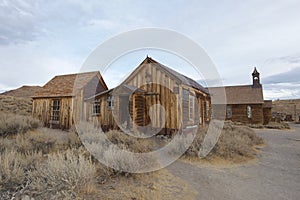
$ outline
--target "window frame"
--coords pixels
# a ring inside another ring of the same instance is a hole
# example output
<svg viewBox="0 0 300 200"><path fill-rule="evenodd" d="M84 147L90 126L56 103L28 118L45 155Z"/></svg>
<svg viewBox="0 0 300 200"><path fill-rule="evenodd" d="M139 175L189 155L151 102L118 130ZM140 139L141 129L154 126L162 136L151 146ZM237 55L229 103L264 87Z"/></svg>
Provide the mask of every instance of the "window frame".
<svg viewBox="0 0 300 200"><path fill-rule="evenodd" d="M107 99L107 106L109 110L113 110L114 108L114 96L113 95L109 95Z"/></svg>
<svg viewBox="0 0 300 200"><path fill-rule="evenodd" d="M59 99L52 99L51 112L51 121L54 122L59 122L60 120L60 109L61 105L60 107L61 100Z"/></svg>
<svg viewBox="0 0 300 200"><path fill-rule="evenodd" d="M92 115L100 115L101 113L101 101L94 101L92 104Z"/></svg>
<svg viewBox="0 0 300 200"><path fill-rule="evenodd" d="M195 97L191 94L189 94L189 120L192 121L194 120L195 104Z"/></svg>
<svg viewBox="0 0 300 200"><path fill-rule="evenodd" d="M228 119L232 119L232 106L231 105L227 105L226 110L226 115Z"/></svg>
<svg viewBox="0 0 300 200"><path fill-rule="evenodd" d="M247 117L248 119L252 119L252 107L249 105L247 105Z"/></svg>

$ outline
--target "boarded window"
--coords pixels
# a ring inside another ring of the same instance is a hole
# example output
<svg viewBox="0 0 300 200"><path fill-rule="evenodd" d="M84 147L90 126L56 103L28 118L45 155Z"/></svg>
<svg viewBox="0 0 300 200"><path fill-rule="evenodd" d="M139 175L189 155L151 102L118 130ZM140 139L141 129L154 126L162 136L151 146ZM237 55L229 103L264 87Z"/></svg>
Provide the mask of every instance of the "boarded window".
<svg viewBox="0 0 300 200"><path fill-rule="evenodd" d="M101 103L99 100L98 102L94 102L92 106L92 114L95 115L99 115L100 113Z"/></svg>
<svg viewBox="0 0 300 200"><path fill-rule="evenodd" d="M194 116L194 96L190 95L189 96L189 120L193 120Z"/></svg>
<svg viewBox="0 0 300 200"><path fill-rule="evenodd" d="M113 110L114 106L114 96L108 96L108 98L107 103L109 104L107 104L109 109Z"/></svg>
<svg viewBox="0 0 300 200"><path fill-rule="evenodd" d="M232 118L232 110L231 106L228 105L227 108L227 118Z"/></svg>
<svg viewBox="0 0 300 200"><path fill-rule="evenodd" d="M247 108L247 116L250 120L252 117L252 109L250 105L248 105Z"/></svg>
<svg viewBox="0 0 300 200"><path fill-rule="evenodd" d="M52 102L52 115L51 120L54 121L59 121L60 107L60 100L58 99L54 99Z"/></svg>

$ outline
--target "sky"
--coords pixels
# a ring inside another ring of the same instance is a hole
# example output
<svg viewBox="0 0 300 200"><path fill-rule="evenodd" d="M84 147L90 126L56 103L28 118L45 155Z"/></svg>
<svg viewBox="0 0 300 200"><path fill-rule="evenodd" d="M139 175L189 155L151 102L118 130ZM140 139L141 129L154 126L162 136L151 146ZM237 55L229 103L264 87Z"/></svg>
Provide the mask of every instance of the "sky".
<svg viewBox="0 0 300 200"><path fill-rule="evenodd" d="M12 89L25 85L43 85L55 75L74 73L78 73L81 69L83 63L95 48L112 37L127 31L148 27L160 28L175 31L186 36L201 46L214 63L225 85L251 84L252 80L251 74L255 66L260 73L263 86L265 99L281 99L300 98L300 2L296 0L278 1L274 0L222 1L186 1L182 0L166 1L139 1L121 0L109 1L93 0L89 1L73 0L58 1L20 0L0 0L0 91ZM114 87L149 54L152 58L189 76L196 80L201 79L201 74L195 75L191 66L182 59L168 53L155 50L144 49L124 56L112 63L110 70L101 72L109 87ZM119 65L124 66L120 71Z"/></svg>

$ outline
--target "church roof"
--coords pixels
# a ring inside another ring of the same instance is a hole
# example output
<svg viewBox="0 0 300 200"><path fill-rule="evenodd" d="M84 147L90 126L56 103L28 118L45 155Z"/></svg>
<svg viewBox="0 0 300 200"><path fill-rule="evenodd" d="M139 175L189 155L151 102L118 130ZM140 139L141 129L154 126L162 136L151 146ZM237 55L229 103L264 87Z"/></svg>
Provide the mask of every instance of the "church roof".
<svg viewBox="0 0 300 200"><path fill-rule="evenodd" d="M252 87L252 85L242 85L240 86L233 86L217 87L213 87L209 88L209 91L212 99L218 99L222 98L221 94L222 94L221 90L225 89L226 99L227 104L263 104L264 102L263 96L262 87Z"/></svg>

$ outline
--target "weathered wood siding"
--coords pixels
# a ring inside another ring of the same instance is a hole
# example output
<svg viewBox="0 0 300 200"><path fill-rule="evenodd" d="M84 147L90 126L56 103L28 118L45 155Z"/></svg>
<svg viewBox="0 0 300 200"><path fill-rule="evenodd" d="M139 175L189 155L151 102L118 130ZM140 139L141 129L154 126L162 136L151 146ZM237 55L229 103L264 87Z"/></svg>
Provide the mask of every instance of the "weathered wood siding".
<svg viewBox="0 0 300 200"><path fill-rule="evenodd" d="M123 106L123 109L128 109L129 116L131 120L129 126L134 129L137 126L145 126L150 124L152 128L162 128L167 133L177 130L181 127L185 128L187 126L202 124L209 121L210 117L210 100L208 95L189 86L180 84L180 81L160 68L157 67L150 64L147 64L142 66L139 70L132 74L123 84L136 87L143 90L145 92L135 92L128 97L129 101L127 103L120 105L122 97L115 96L114 109L113 111L109 110L107 104L108 95L113 95L107 93L96 97L95 101L101 101L101 113L98 115L92 115L92 102L87 101L85 104L85 108L87 111L88 120L101 125L102 127L107 128L117 127L116 122L117 121L122 118L122 110L119 106ZM189 97L190 95L194 97L194 108L192 118L190 120L189 105ZM163 115L157 104L164 108L165 112L165 120L162 119Z"/></svg>
<svg viewBox="0 0 300 200"><path fill-rule="evenodd" d="M61 98L37 98L33 100L33 117L38 119L42 122L44 126L49 127L64 129L68 129L69 127L73 125L72 114L72 98L70 97L63 97ZM54 123L53 124L51 119L52 113L52 103L54 99L59 99L60 101L59 120L59 124Z"/></svg>
<svg viewBox="0 0 300 200"><path fill-rule="evenodd" d="M263 111L262 104L232 104L234 105L230 105L232 109L232 118L227 118L228 120L232 120L233 122L237 122L255 124L263 124ZM252 117L250 118L248 118L247 111L247 106L251 106Z"/></svg>
<svg viewBox="0 0 300 200"><path fill-rule="evenodd" d="M116 111L116 112L110 108L108 106L107 100L109 94L105 94L101 96L96 98L95 100L100 101L100 113L98 114L93 114L92 111L93 102L86 101L84 105L86 113L87 118L86 116L87 121L93 122L95 126L97 126L101 127L105 130L112 129L117 127L117 125L114 119L113 115L116 114L117 110ZM117 109L116 104L116 100L118 103L118 101L115 97L114 108L112 109Z"/></svg>
<svg viewBox="0 0 300 200"><path fill-rule="evenodd" d="M264 119L263 124L267 124L271 121L272 117L272 108L263 108L263 117Z"/></svg>

